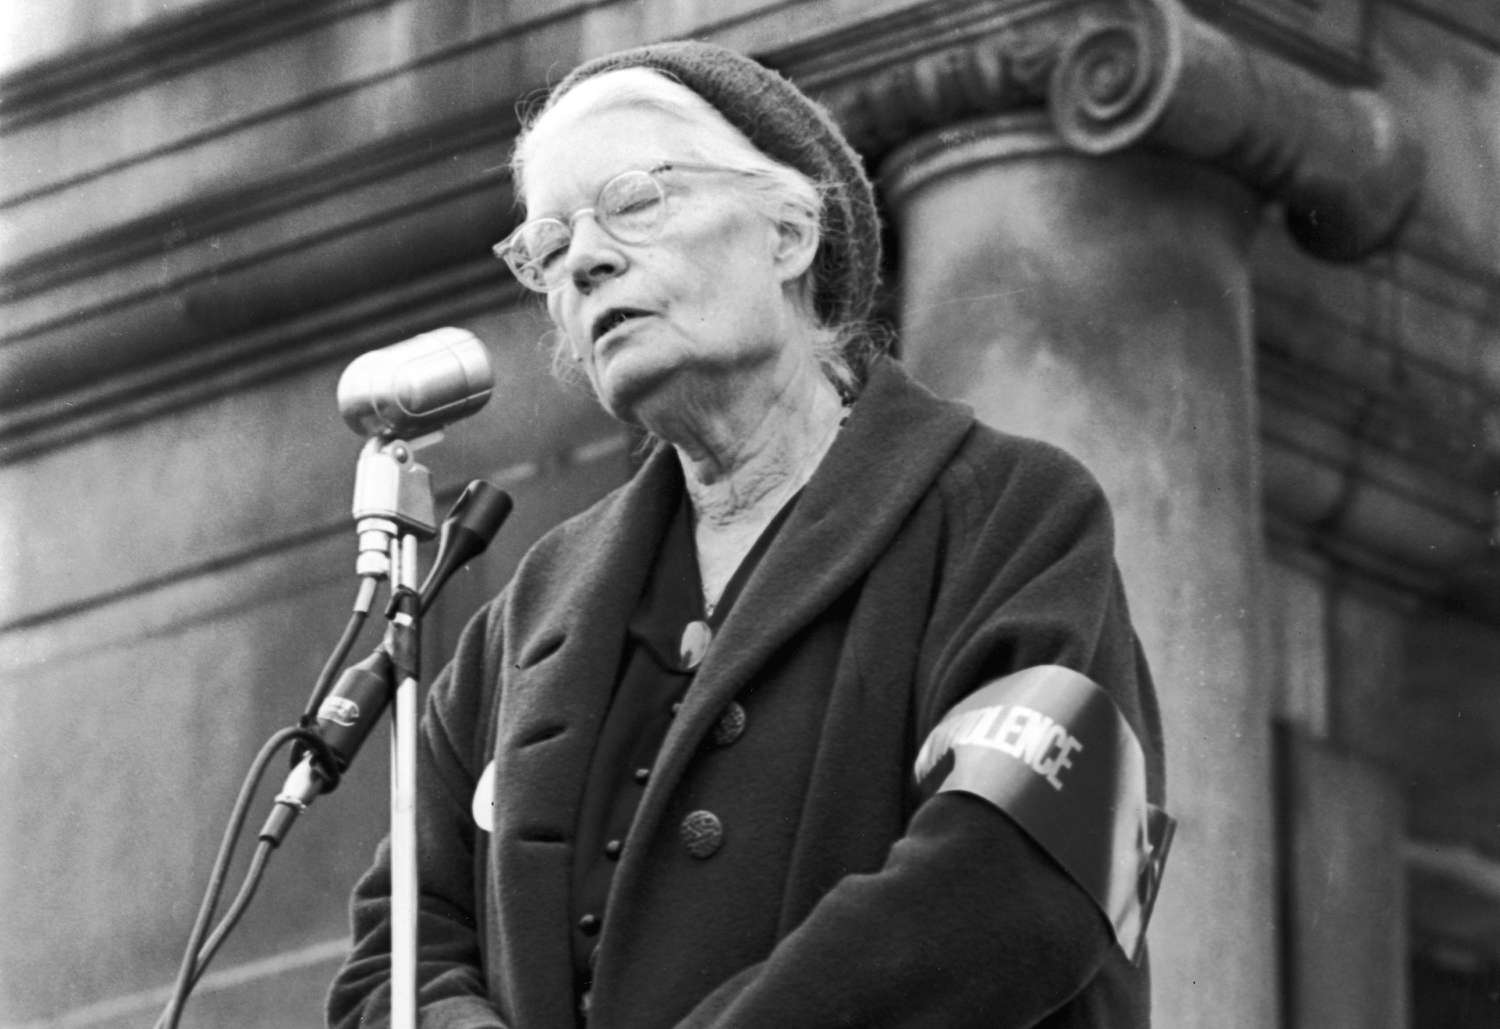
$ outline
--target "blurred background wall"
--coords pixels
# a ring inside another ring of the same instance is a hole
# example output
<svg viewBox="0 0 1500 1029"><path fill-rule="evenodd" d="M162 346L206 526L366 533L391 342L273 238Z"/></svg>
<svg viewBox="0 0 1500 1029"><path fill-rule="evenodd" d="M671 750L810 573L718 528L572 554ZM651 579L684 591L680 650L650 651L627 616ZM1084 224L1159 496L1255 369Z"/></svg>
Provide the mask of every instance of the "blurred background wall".
<svg viewBox="0 0 1500 1029"><path fill-rule="evenodd" d="M264 738L295 719L352 600L354 541L348 511L359 441L337 418L333 386L353 356L443 324L466 326L487 342L500 382L491 405L425 454L443 505L469 478L487 476L513 493L518 510L494 548L454 581L428 626L427 654L438 655L536 536L629 475L632 439L547 372L544 313L487 253L516 221L505 163L520 104L586 57L637 42L694 35L738 47L780 68L830 105L879 177L890 234L884 310L915 373L999 426L1062 442L1099 474L1119 513L1121 562L1164 705L1177 840L1151 935L1159 1026L1471 1027L1500 1021L1500 140L1500 10L1486 0L876 0L151 0L12 0L0 14L0 903L0 1026L150 1026L165 999L240 778ZM385 830L387 767L378 739L279 850L256 902L196 993L184 1025L261 1027L317 1024L323 989L345 946L345 894Z"/></svg>

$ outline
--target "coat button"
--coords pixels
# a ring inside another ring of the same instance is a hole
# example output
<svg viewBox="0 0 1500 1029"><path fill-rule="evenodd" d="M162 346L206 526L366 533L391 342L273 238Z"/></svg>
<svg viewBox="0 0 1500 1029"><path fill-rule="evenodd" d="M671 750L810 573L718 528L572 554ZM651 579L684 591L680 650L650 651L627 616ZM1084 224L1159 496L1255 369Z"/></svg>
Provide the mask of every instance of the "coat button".
<svg viewBox="0 0 1500 1029"><path fill-rule="evenodd" d="M717 746L724 747L732 744L740 738L746 728L747 716L745 709L737 702L731 702L723 711L712 731L712 742Z"/></svg>
<svg viewBox="0 0 1500 1029"><path fill-rule="evenodd" d="M592 936L598 933L601 926L601 921L598 915L591 913L586 913L578 920L578 929L586 935Z"/></svg>
<svg viewBox="0 0 1500 1029"><path fill-rule="evenodd" d="M623 846L622 840L618 839L611 839L605 844L604 851L605 856L612 860L618 860L622 852Z"/></svg>
<svg viewBox="0 0 1500 1029"><path fill-rule="evenodd" d="M683 671L695 671L702 662L712 639L712 630L706 622L699 620L693 620L686 625L680 638L679 651L679 659Z"/></svg>
<svg viewBox="0 0 1500 1029"><path fill-rule="evenodd" d="M710 811L700 810L687 814L680 826L681 837L689 854L696 858L703 859L710 857L719 850L723 843L724 830L720 819Z"/></svg>

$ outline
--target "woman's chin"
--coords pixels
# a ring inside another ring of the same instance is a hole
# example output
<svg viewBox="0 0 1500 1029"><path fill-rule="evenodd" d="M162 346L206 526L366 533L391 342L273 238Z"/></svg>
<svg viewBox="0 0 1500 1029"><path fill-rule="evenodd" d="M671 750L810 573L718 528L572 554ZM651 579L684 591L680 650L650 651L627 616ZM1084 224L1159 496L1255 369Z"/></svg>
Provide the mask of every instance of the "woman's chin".
<svg viewBox="0 0 1500 1029"><path fill-rule="evenodd" d="M643 413L649 418L649 412L658 405L672 378L672 369L641 360L636 355L616 354L594 376L594 386L597 397L606 411L617 419L634 424L644 424Z"/></svg>

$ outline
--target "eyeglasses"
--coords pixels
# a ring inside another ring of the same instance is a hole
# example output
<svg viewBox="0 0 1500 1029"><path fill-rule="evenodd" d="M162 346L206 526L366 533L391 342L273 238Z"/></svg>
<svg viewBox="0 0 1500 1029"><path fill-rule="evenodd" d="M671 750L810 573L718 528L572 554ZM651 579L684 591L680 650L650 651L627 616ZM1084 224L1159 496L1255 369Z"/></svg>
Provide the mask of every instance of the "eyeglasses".
<svg viewBox="0 0 1500 1029"><path fill-rule="evenodd" d="M642 244L654 239L667 218L667 192L660 177L669 172L717 173L759 176L759 171L706 164L671 162L646 170L630 170L613 177L602 186L592 206L579 209L566 218L542 217L526 221L504 240L491 248L495 256L503 260L524 287L539 292L552 292L562 287L567 279L565 256L571 244L575 223L582 216L591 215L598 226L616 241L626 244Z"/></svg>

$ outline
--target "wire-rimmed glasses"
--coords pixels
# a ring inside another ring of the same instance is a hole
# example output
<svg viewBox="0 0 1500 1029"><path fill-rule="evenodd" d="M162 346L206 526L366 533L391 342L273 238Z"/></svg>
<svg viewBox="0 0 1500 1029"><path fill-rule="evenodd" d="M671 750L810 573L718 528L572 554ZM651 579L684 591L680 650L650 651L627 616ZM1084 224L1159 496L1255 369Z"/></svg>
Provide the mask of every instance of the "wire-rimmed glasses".
<svg viewBox="0 0 1500 1029"><path fill-rule="evenodd" d="M528 220L492 249L493 254L505 262L522 286L544 294L560 288L568 279L564 258L569 248L577 219L590 214L603 231L622 244L639 244L651 241L667 218L667 191L660 177L669 172L689 172L755 175L758 171L717 165L673 161L647 169L628 170L610 179L601 188L592 206L577 209L565 219L551 216Z"/></svg>

